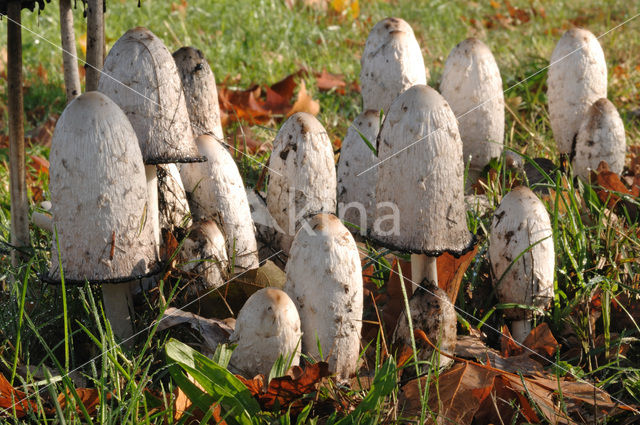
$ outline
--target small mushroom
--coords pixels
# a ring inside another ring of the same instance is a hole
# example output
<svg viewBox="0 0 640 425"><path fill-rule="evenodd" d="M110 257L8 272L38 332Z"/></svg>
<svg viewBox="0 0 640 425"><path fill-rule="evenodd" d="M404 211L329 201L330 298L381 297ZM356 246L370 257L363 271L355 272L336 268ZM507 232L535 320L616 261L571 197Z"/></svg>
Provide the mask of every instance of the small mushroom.
<svg viewBox="0 0 640 425"><path fill-rule="evenodd" d="M191 295L201 295L205 292L220 287L225 283L228 276L228 269L229 263L224 235L214 221L204 221L193 224L188 230L188 237L184 240L183 245L178 255L180 269L194 276L196 281L196 285L190 285L188 289Z"/></svg>
<svg viewBox="0 0 640 425"><path fill-rule="evenodd" d="M626 152L626 145L624 125L616 108L607 98L600 98L590 107L584 120L579 130L576 142L575 156L573 164L575 174L587 180L591 171L596 169L601 161L606 161L611 171L617 174L622 173L624 165Z"/></svg>
<svg viewBox="0 0 640 425"><path fill-rule="evenodd" d="M183 164L179 171L191 202L190 206L194 219L200 221L212 220L216 222L226 237L227 252L234 273L258 267L257 245L254 228L243 182L238 169L231 155L226 147L209 135L201 135L195 140L201 154L209 160L205 163Z"/></svg>
<svg viewBox="0 0 640 425"><path fill-rule="evenodd" d="M565 32L553 51L548 71L547 85L548 84L547 94L549 102L549 114L550 122L559 152L572 155L577 134L581 125L584 120L591 105L600 98L607 98L607 68L604 54L596 37L586 29L574 28Z"/></svg>
<svg viewBox="0 0 640 425"><path fill-rule="evenodd" d="M394 101L382 125L378 139L379 176L376 191L376 202L392 205L390 219L388 208L378 208L372 237L384 246L404 252L411 252L412 281L427 288L437 285L436 257L446 251L458 256L473 248L474 238L467 228L463 181L464 168L462 154L462 142L458 132L456 118L446 101L436 90L424 85L417 85L408 89ZM411 315L416 329L433 330L432 336L455 329L455 316L443 314L438 322L442 328L431 328L434 321L422 322L429 314L412 310ZM424 291L422 303L437 306L444 302L450 303L449 298L439 299L434 291ZM407 336L408 332L401 332L400 328L407 325L406 321L399 321L397 336ZM422 361L430 357L431 350L423 350L419 356ZM441 308L431 314L441 314ZM445 322L453 317L454 323ZM408 345L411 340L403 340Z"/></svg>
<svg viewBox="0 0 640 425"><path fill-rule="evenodd" d="M373 110L368 110L359 115L349 128L343 141L337 168L337 178L338 210L340 219L359 227L359 229L348 226L353 234L358 233L364 236L368 233L374 222L376 205L375 200L375 189L378 175L377 171L375 154L362 138L366 138L371 144L375 144L380 126L380 114Z"/></svg>
<svg viewBox="0 0 640 425"><path fill-rule="evenodd" d="M204 134L211 134L219 141L224 141L224 136L221 121L215 77L206 59L201 51L192 47L182 47L172 54L178 69L186 98L187 107L191 121L193 134L197 136Z"/></svg>
<svg viewBox="0 0 640 425"><path fill-rule="evenodd" d="M291 116L280 129L273 143L273 149L269 162L270 173L267 194L267 208L279 226L277 238L279 246L287 255L293 239L302 221L310 215L322 212L334 213L336 209L336 175L332 145L325 129L314 116L302 111Z"/></svg>
<svg viewBox="0 0 640 425"><path fill-rule="evenodd" d="M286 360L293 356L292 365L299 365L301 332L300 318L297 309L290 297L282 290L275 288L264 288L251 295L240 311L236 320L235 329L229 340L238 344L234 350L230 361L230 365L240 370L245 377L252 377L261 374L267 377L277 359L281 354Z"/></svg>
<svg viewBox="0 0 640 425"><path fill-rule="evenodd" d="M551 222L545 206L530 189L524 186L519 186L504 196L492 219L489 243L489 254L496 293L501 303L514 303L533 307L539 310L547 308L554 296L554 269L555 261ZM512 334L515 340L522 342L531 330L531 320L537 311L514 308L505 310L506 317L512 320Z"/></svg>
<svg viewBox="0 0 640 425"><path fill-rule="evenodd" d="M47 281L60 281L63 271L65 281L70 284L82 284L86 281L102 284L105 312L117 336L127 338L133 333L128 313L132 307L130 283L153 273L158 261L152 228L145 218L147 197L142 156L135 132L124 114L117 105L106 96L97 92L87 92L69 103L56 124L51 147L50 189L54 227L57 231L52 242L52 259Z"/></svg>
<svg viewBox="0 0 640 425"><path fill-rule="evenodd" d="M470 38L458 44L450 53L445 64L439 91L449 104L458 120L459 131L463 144L463 157L466 162L470 160L470 170L478 174L492 158L500 157L503 149L504 125L504 98L500 71L490 50L481 40Z"/></svg>
<svg viewBox="0 0 640 425"><path fill-rule="evenodd" d="M391 17L384 19L376 24L370 32L365 45L361 60L360 84L363 101L363 110L387 111L395 98L408 88L417 84L427 85L427 75L420 47L410 25L400 18Z"/></svg>
<svg viewBox="0 0 640 425"><path fill-rule="evenodd" d="M320 357L319 346L323 357L328 358L329 368L340 379L346 379L355 373L360 349L360 339L363 309L363 286L361 265L358 250L352 235L335 215L329 214L317 214L304 226L298 231L291 247L290 258L285 270L287 278L284 288L299 309L303 333L302 350L308 355L316 358Z"/></svg>
<svg viewBox="0 0 640 425"><path fill-rule="evenodd" d="M136 132L143 156L149 196L147 216L152 223L157 244L160 245L160 233L158 195L157 164L204 161L193 142L193 136L181 83L176 66L170 53L160 39L146 28L138 27L126 32L115 44L105 59L104 72L100 79L98 90L111 98L125 113Z"/></svg>
<svg viewBox="0 0 640 425"><path fill-rule="evenodd" d="M191 225L190 209L178 168L175 164L163 164L157 166L158 195L159 213L159 223L161 230L168 230L175 234L177 229L185 229Z"/></svg>

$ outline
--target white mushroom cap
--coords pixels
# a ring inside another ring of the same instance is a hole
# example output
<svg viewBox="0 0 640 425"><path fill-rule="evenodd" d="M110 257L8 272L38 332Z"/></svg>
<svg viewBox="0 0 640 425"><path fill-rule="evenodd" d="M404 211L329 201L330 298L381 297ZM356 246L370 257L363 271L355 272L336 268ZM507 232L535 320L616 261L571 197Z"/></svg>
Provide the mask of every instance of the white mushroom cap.
<svg viewBox="0 0 640 425"><path fill-rule="evenodd" d="M289 262L286 267L287 280L285 284L285 290L291 297L299 310L302 324L303 338L302 351L315 358L319 358L318 341L321 347L323 356L328 359L329 369L341 379L349 377L355 373L361 346L360 342L363 308L363 291L362 272L358 250L352 235L336 216L330 214L317 214L304 226L299 230L292 245Z"/></svg>
<svg viewBox="0 0 640 425"><path fill-rule="evenodd" d="M290 297L282 290L275 288L264 288L251 295L238 314L234 331L229 340L237 344L230 361L231 365L243 372L245 376L251 377L261 374L268 376L273 365L281 354L286 360L293 354L293 365L299 365L301 330L300 318L297 309Z"/></svg>
<svg viewBox="0 0 640 425"><path fill-rule="evenodd" d="M429 339L433 345L437 346L441 351L450 355L454 355L457 339L457 317L454 306L448 297L446 292L437 286L432 285L425 279L420 285L427 289L417 288L409 301L409 308L411 312L413 326L414 330L422 330ZM407 345L411 345L411 336L404 309L398 320L393 336L394 343L401 342ZM428 343L416 338L415 341L418 352L417 359L423 361L430 360L434 350ZM446 367L453 363L452 359L440 353L439 364L441 368Z"/></svg>
<svg viewBox="0 0 640 425"><path fill-rule="evenodd" d="M555 258L550 218L544 205L530 189L524 186L520 186L505 195L493 216L489 241L489 255L498 299L503 303L514 303L543 308L549 305L554 295L553 287ZM517 320L530 319L533 315L532 310L513 309L504 311L507 317ZM508 271L509 266L523 251L526 251Z"/></svg>
<svg viewBox="0 0 640 425"><path fill-rule="evenodd" d="M173 232L175 228L185 228L191 225L190 211L186 195L178 169L175 164L157 165L158 184L159 222L161 229L167 229Z"/></svg>
<svg viewBox="0 0 640 425"><path fill-rule="evenodd" d="M575 174L588 179L591 170L596 170L601 161L606 161L611 171L619 175L623 171L626 153L626 145L624 124L615 106L607 98L601 98L590 107L579 130L576 142L575 155L573 165Z"/></svg>
<svg viewBox="0 0 640 425"><path fill-rule="evenodd" d="M195 140L200 153L207 158L207 162L203 163L184 164L179 168L185 189L190 197L192 214L195 220L212 220L218 223L226 238L228 256L233 265L242 271L258 267L257 247L254 228L243 182L238 169L231 155L225 146L218 142L211 135L201 135Z"/></svg>
<svg viewBox="0 0 640 425"><path fill-rule="evenodd" d="M218 226L214 221L201 221L196 223L188 229L189 235L184 241L178 256L181 270L196 274L196 286L190 288L193 292L200 295L209 290L217 288L224 284L228 275L228 268L229 264L224 235Z"/></svg>
<svg viewBox="0 0 640 425"><path fill-rule="evenodd" d="M547 78L550 122L559 153L570 153L576 136L590 106L598 99L607 97L607 70L604 53L598 41L592 33L585 29L573 28L564 33L552 54Z"/></svg>
<svg viewBox="0 0 640 425"><path fill-rule="evenodd" d="M436 256L445 251L458 255L472 248L474 239L467 227L464 199L462 145L454 114L445 99L435 90L423 84L412 87L399 96L392 105L382 125L378 139L379 176L376 191L377 213L372 236L383 245L402 251ZM384 219L390 215L390 209L379 207L383 203L390 203L394 207L397 220Z"/></svg>
<svg viewBox="0 0 640 425"><path fill-rule="evenodd" d="M496 62L489 48L480 40L473 38L469 38L458 44L450 53L445 64L439 91L449 104L458 119L458 125L463 145L463 157L466 163L471 156L470 168L481 169L488 163L491 158L499 157L502 153L504 132L504 98L502 86L502 79Z"/></svg>
<svg viewBox="0 0 640 425"><path fill-rule="evenodd" d="M136 132L141 148L145 164L154 164L178 162L189 162L202 160L193 141L193 136L181 83L175 63L170 53L160 39L146 28L138 27L126 32L115 44L107 56L103 68L105 75L100 76L99 91L110 97L125 113Z"/></svg>
<svg viewBox="0 0 640 425"><path fill-rule="evenodd" d="M386 113L394 99L405 90L416 84L427 84L426 71L421 50L410 25L405 21L399 18L390 17L384 19L376 24L370 32L366 42L361 60L360 82L363 101L363 110L373 109L378 112L382 110Z"/></svg>
<svg viewBox="0 0 640 425"><path fill-rule="evenodd" d="M377 158L361 137L360 132L371 144L375 145L380 126L380 114L372 109L360 114L349 128L343 141L337 168L337 185L339 217L346 222L354 224L360 227L360 232L355 228L348 227L353 234L358 233L366 235L374 223L376 206L375 199L375 193L378 174L375 166Z"/></svg>
<svg viewBox="0 0 640 425"><path fill-rule="evenodd" d="M133 128L120 108L106 96L97 92L87 92L69 103L58 121L54 132L50 156L50 187L52 206L53 222L56 227L65 278L70 281L127 281L146 274L156 267L157 259L155 243L151 227L144 218L147 198L145 173L140 150ZM55 236L52 243L52 264L49 277L56 280L61 278Z"/></svg>
<svg viewBox="0 0 640 425"><path fill-rule="evenodd" d="M181 79L194 135L211 134L220 141L224 138L221 121L215 77L206 59L200 50L192 47L182 47L173 54Z"/></svg>
<svg viewBox="0 0 640 425"><path fill-rule="evenodd" d="M301 112L293 115L284 123L275 138L269 162L270 174L267 195L267 207L272 216L280 227L278 236L280 249L288 253L295 234L302 220L309 215L322 212L336 212L336 175L332 145L324 128L315 117L307 113Z"/></svg>

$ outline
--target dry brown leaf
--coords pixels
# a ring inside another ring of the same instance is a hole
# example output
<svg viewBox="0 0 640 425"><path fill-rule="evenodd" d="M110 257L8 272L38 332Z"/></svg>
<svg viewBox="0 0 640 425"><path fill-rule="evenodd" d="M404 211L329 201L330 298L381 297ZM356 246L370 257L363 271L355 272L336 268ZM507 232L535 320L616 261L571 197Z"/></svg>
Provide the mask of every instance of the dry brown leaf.
<svg viewBox="0 0 640 425"><path fill-rule="evenodd" d="M4 375L0 373L0 409L2 409L0 416L5 418L12 417L21 418L25 416L30 412L38 412L38 406L36 402L27 398L27 394L19 390L15 389L5 377Z"/></svg>
<svg viewBox="0 0 640 425"><path fill-rule="evenodd" d="M547 323L544 322L534 328L520 345L513 340L507 326L503 325L501 330L502 334L500 339L501 347L501 354L506 358L520 355L526 352L531 353L532 351L541 355L551 356L558 350L558 343L551 331ZM522 345L527 348L522 348Z"/></svg>
<svg viewBox="0 0 640 425"><path fill-rule="evenodd" d="M81 403L82 403L89 415L93 416L96 412L100 402L100 390L93 388L77 388L76 391L79 397ZM69 395L60 394L57 399L62 409L65 409L69 402L68 399L72 399L75 403L75 398L69 394ZM81 406L77 406L75 411L79 414L82 414ZM105 397L107 401L111 399L112 395L111 393L107 393Z"/></svg>
<svg viewBox="0 0 640 425"><path fill-rule="evenodd" d="M601 202L606 203L609 208L613 208L620 200L619 196L612 192L617 192L625 194L632 194L621 181L619 176L615 173L610 171L608 164L602 160L599 164L595 173L595 179L591 179L602 189L596 191Z"/></svg>
<svg viewBox="0 0 640 425"><path fill-rule="evenodd" d="M437 258L437 266L438 286L446 292L450 300L455 303L457 299L458 293L462 279L465 273L478 251L477 244L472 250L463 255L458 258L446 252Z"/></svg>
<svg viewBox="0 0 640 425"><path fill-rule="evenodd" d="M316 85L320 91L328 91L334 89L340 94L344 94L346 86L346 82L344 80L344 76L339 74L332 74L323 69L320 73L316 74Z"/></svg>
<svg viewBox="0 0 640 425"><path fill-rule="evenodd" d="M304 81L301 81L296 101L287 114L287 117L292 115L298 112L305 112L315 116L320 112L320 106L318 102L312 99L312 97L307 93L306 88Z"/></svg>

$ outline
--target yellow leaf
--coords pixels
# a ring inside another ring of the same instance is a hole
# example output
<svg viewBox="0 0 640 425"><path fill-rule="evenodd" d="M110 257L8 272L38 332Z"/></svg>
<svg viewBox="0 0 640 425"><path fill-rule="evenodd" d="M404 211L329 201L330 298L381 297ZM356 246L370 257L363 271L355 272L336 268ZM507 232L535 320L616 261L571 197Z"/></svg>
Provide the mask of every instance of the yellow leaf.
<svg viewBox="0 0 640 425"><path fill-rule="evenodd" d="M87 35L85 31L77 40L77 43L79 46L84 56L85 54L86 56L87 39Z"/></svg>
<svg viewBox="0 0 640 425"><path fill-rule="evenodd" d="M340 13L349 12L353 18L357 18L359 14L360 10L359 5L359 0L331 0L331 8L336 12Z"/></svg>

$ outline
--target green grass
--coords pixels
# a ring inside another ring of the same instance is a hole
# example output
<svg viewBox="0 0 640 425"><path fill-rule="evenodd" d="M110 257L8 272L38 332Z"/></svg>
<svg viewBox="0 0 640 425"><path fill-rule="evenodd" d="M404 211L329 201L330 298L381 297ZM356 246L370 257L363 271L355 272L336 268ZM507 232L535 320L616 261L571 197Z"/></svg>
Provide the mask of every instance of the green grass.
<svg viewBox="0 0 640 425"><path fill-rule="evenodd" d="M546 66L559 36L572 24L583 25L598 36L639 12L624 1L512 1L513 5L528 11L531 21L506 27L495 19L495 14L509 15L505 5L495 8L486 2L391 0L361 0L361 12L357 18L316 10L299 5L289 11L282 0L190 1L184 9L181 2L143 2L139 9L134 1L115 0L107 3L107 42L110 47L131 26L146 26L163 40L171 52L186 44L203 50L219 82L244 89L254 83L271 84L300 68L344 74L347 83L358 79L360 57L368 31L378 20L391 15L405 18L412 26L421 45L431 85L437 87L448 52L465 37L478 36L492 49L502 74L508 104L505 145L530 156L557 159L547 113L545 70L517 85ZM118 346L101 311L99 287L67 288L64 298L60 288L42 284L36 275L47 271L51 236L33 228L31 267L11 268L6 244L0 245L0 275L4 287L0 294L0 372L31 393L43 377L23 370L20 366L48 367L55 383L33 399L42 405L47 394L65 393L81 386L100 388L102 401L95 417L89 418L72 403L63 408L56 404L53 423L146 423L173 423L172 393L178 383L171 376L165 354L166 342L170 336L191 343L197 338L184 330L155 333L153 326L140 334L131 350ZM563 369L548 367L549 372L564 375L566 370L592 381L627 403L640 403L640 326L629 312L638 296L638 262L640 247L637 224L629 224L622 213L617 223L607 223L603 206L588 185L569 183L565 190L553 174L547 183L558 194L547 199L553 225L556 250L556 300L541 320L547 321L563 346L558 358ZM60 51L43 39L60 45L56 3L51 3L40 15L23 13L23 24L42 38L23 30L26 129L30 131L53 114L61 114L65 104ZM640 121L629 113L640 105L640 69L636 60L640 45L640 21L634 21L600 38L609 69L609 96L624 117L628 144L639 144ZM486 333L490 344L497 347L498 336L491 328L498 329L504 321L490 284L486 236L491 216L470 216L470 226L479 230L479 253L465 276L457 305L482 323L467 316L460 316ZM333 139L341 139L362 106L358 92L348 91L345 95L318 92L310 76L306 86L321 105L320 119ZM382 408L392 407L398 390L385 391L391 375L395 381L396 367L388 365L378 378L383 392L347 392L348 399L366 402L371 411L368 417L360 410L350 419L394 421ZM173 301L170 284L164 290L166 304L157 292L140 301L137 330L150 326ZM0 148L0 240L9 241L8 149ZM509 175L501 161L495 165L501 185L487 193L493 209L506 191ZM261 170L253 160L240 156L237 162L246 181L254 184ZM6 87L0 86L0 139L7 133ZM594 340L601 334L606 347L630 346L623 354L606 356ZM252 128L259 139L271 142L278 128ZM81 5L75 13L77 38L85 33ZM28 153L47 157L49 148L37 145L28 147ZM612 300L619 295L631 296L620 310ZM31 413L24 422L46 422L42 414ZM376 266L376 277L388 276L387 264ZM327 396L344 390L338 388L322 388L319 394ZM3 19L0 46L6 46L6 25ZM337 422L346 418L325 414L321 420ZM47 180L42 175L40 183L47 198ZM603 304L599 310L592 303L594 295ZM274 422L289 423L283 418L267 418ZM484 21L493 21L493 28L485 28ZM269 155L254 159L264 163Z"/></svg>

